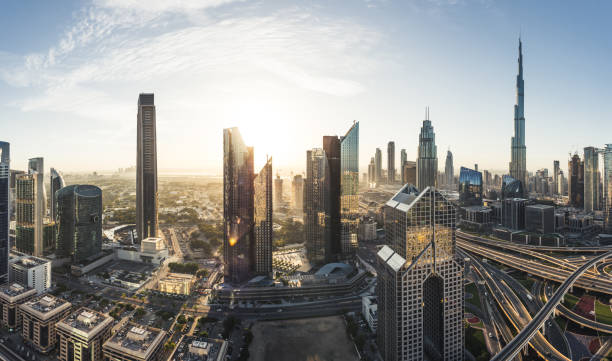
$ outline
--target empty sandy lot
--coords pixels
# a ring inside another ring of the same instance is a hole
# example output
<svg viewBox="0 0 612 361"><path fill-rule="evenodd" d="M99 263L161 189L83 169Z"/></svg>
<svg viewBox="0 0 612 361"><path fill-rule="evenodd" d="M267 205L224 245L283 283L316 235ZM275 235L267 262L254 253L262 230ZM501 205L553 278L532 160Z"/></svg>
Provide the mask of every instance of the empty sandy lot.
<svg viewBox="0 0 612 361"><path fill-rule="evenodd" d="M254 338L249 350L251 361L352 361L357 360L357 353L346 332L345 324L340 316L327 317L293 320L271 321L257 322L252 329Z"/></svg>

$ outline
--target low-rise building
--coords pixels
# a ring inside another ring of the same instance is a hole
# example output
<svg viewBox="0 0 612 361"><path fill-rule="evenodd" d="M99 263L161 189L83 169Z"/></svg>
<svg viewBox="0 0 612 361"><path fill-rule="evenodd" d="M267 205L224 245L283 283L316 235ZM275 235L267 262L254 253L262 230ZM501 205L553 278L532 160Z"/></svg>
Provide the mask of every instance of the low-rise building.
<svg viewBox="0 0 612 361"><path fill-rule="evenodd" d="M555 232L555 211L553 206L547 205L537 204L525 206L525 228L529 231L533 232L546 233L551 233Z"/></svg>
<svg viewBox="0 0 612 361"><path fill-rule="evenodd" d="M528 200L521 198L509 198L503 200L502 205L502 222L503 226L513 230L521 230L525 228L525 208L527 204Z"/></svg>
<svg viewBox="0 0 612 361"><path fill-rule="evenodd" d="M378 306L377 301L377 296L362 296L362 314L368 325L371 331L375 333L377 328L377 319L378 321L377 310Z"/></svg>
<svg viewBox="0 0 612 361"><path fill-rule="evenodd" d="M0 305L1 309L0 314L0 320L1 324L9 329L15 329L21 326L22 320L21 312L19 308L19 305L31 299L37 295L36 289L26 287L16 283L15 283L13 284L0 287Z"/></svg>
<svg viewBox="0 0 612 361"><path fill-rule="evenodd" d="M60 361L99 361L103 360L103 353L102 349L104 342L110 338L113 324L113 319L109 316L87 308L82 308L59 321L56 326L59 337L60 348L58 357Z"/></svg>
<svg viewBox="0 0 612 361"><path fill-rule="evenodd" d="M156 361L160 360L163 352L163 348L167 333L165 331L155 328L143 326L132 322L128 322L122 327L109 339L104 343L103 348L104 356L106 360L117 361Z"/></svg>
<svg viewBox="0 0 612 361"><path fill-rule="evenodd" d="M165 293L185 295L189 295L191 292L191 288L195 281L195 276L189 274L173 273L169 273L167 276L159 281L159 291Z"/></svg>
<svg viewBox="0 0 612 361"><path fill-rule="evenodd" d="M9 258L9 282L14 283L18 283L24 286L36 289L39 295L46 292L51 286L51 261L47 259L33 256L17 252L11 252Z"/></svg>
<svg viewBox="0 0 612 361"><path fill-rule="evenodd" d="M25 341L33 345L35 349L42 353L47 353L55 347L57 341L56 332L56 323L62 318L70 313L71 305L68 301L47 294L39 296L20 305L20 310L22 317L22 336Z"/></svg>
<svg viewBox="0 0 612 361"><path fill-rule="evenodd" d="M163 239L161 238L150 237L141 241L141 253L155 253L160 252L166 249L166 247Z"/></svg>
<svg viewBox="0 0 612 361"><path fill-rule="evenodd" d="M181 340L174 353L170 358L171 361L220 361L225 360L228 345L227 341L222 340L190 336L184 336Z"/></svg>

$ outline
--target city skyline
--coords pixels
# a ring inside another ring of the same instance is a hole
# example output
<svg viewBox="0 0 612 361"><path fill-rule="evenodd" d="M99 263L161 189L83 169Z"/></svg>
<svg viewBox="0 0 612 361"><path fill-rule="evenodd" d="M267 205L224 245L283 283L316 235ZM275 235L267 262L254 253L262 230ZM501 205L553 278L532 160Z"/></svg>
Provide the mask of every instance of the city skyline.
<svg viewBox="0 0 612 361"><path fill-rule="evenodd" d="M444 149L451 145L457 167L478 163L481 168L502 174L510 160L507 150L512 129L513 78L516 74L516 41L522 28L525 76L529 81L527 134L551 134L547 139L525 138L529 151L528 172L545 167L551 169L553 160L561 160L562 171L569 152L606 143L603 134L609 133L609 112L599 106L609 95L604 76L589 69L607 60L606 50L598 50L594 35L602 27L597 14L588 29L561 29L605 10L592 4L578 8L537 6L524 13L525 2L511 5L492 2L481 4L415 2L409 6L393 2L366 2L344 6L342 16L333 5L298 5L290 9L275 2L263 5L226 1L187 6L165 1L145 10L134 4L100 0L93 3L67 3L53 10L55 21L40 22L39 30L55 30L39 37L0 49L0 106L7 122L0 122L0 130L12 147L12 167L25 170L27 159L44 154L47 164L63 171L110 171L135 165L131 142L136 131L133 121L133 94L148 91L158 94L159 169L197 170L220 176L219 158L222 148L218 135L224 127L240 127L247 143L260 149L254 165L264 165L266 154L274 157L278 173L305 172L302 152L318 143L318 133L339 134L355 119L361 122L360 153L369 154L393 139L398 149L406 149L408 160L416 159L418 129L423 107L429 106L436 124L438 145ZM133 72L126 87L122 76L151 64L140 56L147 54L154 61L167 60L169 42L178 35L185 37L187 46L206 38L211 51L224 50L219 57L204 62L193 54L206 55L210 51L196 46L191 54L182 47L170 49L176 61L164 67ZM236 60L225 65L231 43L227 39L238 30L261 28L273 34L288 33L288 43L276 42L258 31L242 41L261 46L258 54L238 54ZM473 12L484 16L484 26L494 26L485 37L463 22ZM400 36L426 20L435 25L431 33L402 40ZM590 121L602 130L592 135L588 127L571 127L574 119L583 118L586 110ZM286 136L271 142L260 132L271 126ZM58 128L67 133L68 141L57 144L43 139L60 135ZM537 16L552 10L558 19L540 24ZM413 25L402 24L395 11L410 19L423 17ZM347 51L329 49L334 46L357 51L359 60L351 60ZM111 50L98 60L84 55L99 54L102 45ZM121 50L135 63L129 65L116 57ZM570 41L557 42L558 32L568 32ZM360 173L367 171L368 157L360 158ZM4 26L21 27L12 19L2 18ZM42 6L31 14L33 19L40 17L47 7ZM235 69L242 69L243 81L230 73ZM83 148L82 157L72 157L74 148ZM475 142L489 151L483 153L469 144ZM319 54L330 54L324 64L317 60ZM338 71L339 64L347 64L352 71ZM19 5L12 5L14 13L27 11ZM456 125L470 122L469 132ZM516 25L515 15L520 13L522 25ZM95 100L98 113L88 111ZM166 25L154 28L157 20L164 20ZM185 81L187 74L195 76L195 82ZM109 15L123 13L111 23ZM452 46L444 50L450 39Z"/></svg>

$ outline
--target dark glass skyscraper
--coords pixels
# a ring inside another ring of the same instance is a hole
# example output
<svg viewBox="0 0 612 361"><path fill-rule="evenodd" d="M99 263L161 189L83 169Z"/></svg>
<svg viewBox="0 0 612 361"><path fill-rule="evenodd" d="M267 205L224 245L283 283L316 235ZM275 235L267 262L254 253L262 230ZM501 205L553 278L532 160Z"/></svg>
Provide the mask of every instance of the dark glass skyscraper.
<svg viewBox="0 0 612 361"><path fill-rule="evenodd" d="M56 221L57 211L57 205L55 196L56 192L65 186L64 180L62 176L55 168L51 168L50 171L50 217L52 221Z"/></svg>
<svg viewBox="0 0 612 361"><path fill-rule="evenodd" d="M375 162L376 178L375 183L379 184L383 182L382 175L382 153L380 149L381 148L376 148L375 155Z"/></svg>
<svg viewBox="0 0 612 361"><path fill-rule="evenodd" d="M78 264L92 258L100 253L102 248L102 190L96 186L90 185L71 185L61 188L55 195L57 202L57 243L56 252L57 256L62 258L71 257L73 261Z"/></svg>
<svg viewBox="0 0 612 361"><path fill-rule="evenodd" d="M225 274L225 281L236 283L246 281L254 267L255 253L253 228L254 218L254 183L253 148L245 145L238 128L228 128L223 130L224 162L224 250Z"/></svg>
<svg viewBox="0 0 612 361"><path fill-rule="evenodd" d="M521 181L526 188L527 182L526 159L525 132L524 101L523 57L522 54L522 43L520 39L519 40L518 74L516 80L516 103L514 106L514 135L511 141L511 161L509 166L510 176Z"/></svg>
<svg viewBox="0 0 612 361"><path fill-rule="evenodd" d="M315 148L306 152L306 176L304 184L304 223L306 250L309 261L314 264L319 264L324 262L325 258L325 210L324 206L325 200L325 176L326 160L324 151L320 148Z"/></svg>
<svg viewBox="0 0 612 361"><path fill-rule="evenodd" d="M387 164L387 177L388 175L387 183L392 185L395 181L395 144L393 141L389 141L391 142L388 142L387 153Z"/></svg>
<svg viewBox="0 0 612 361"><path fill-rule="evenodd" d="M140 94L138 102L137 125L137 169L136 210L136 226L138 237L141 240L150 237L157 237L158 233L158 191L157 168L156 127L156 111L154 101L154 94Z"/></svg>
<svg viewBox="0 0 612 361"><path fill-rule="evenodd" d="M417 189L422 190L430 186L436 186L437 178L438 161L437 156L437 147L435 143L435 133L431 122L429 119L429 111L427 108L426 116L420 131L417 162Z"/></svg>
<svg viewBox="0 0 612 361"><path fill-rule="evenodd" d="M10 144L7 142L0 142L0 284L6 284L8 281L8 259L9 245L10 209L9 191L10 175Z"/></svg>
<svg viewBox="0 0 612 361"><path fill-rule="evenodd" d="M522 182L508 175L504 175L502 178L502 188L501 186L502 199L511 198L521 198L524 196L524 192Z"/></svg>
<svg viewBox="0 0 612 361"><path fill-rule="evenodd" d="M326 162L325 169L325 179L324 183L325 197L324 205L325 215L325 258L326 262L335 262L341 254L341 239L342 229L340 216L341 212L341 145L339 137L335 136L323 136L323 147Z"/></svg>
<svg viewBox="0 0 612 361"><path fill-rule="evenodd" d="M584 210L587 212L592 212L599 209L599 149L592 147L584 147Z"/></svg>
<svg viewBox="0 0 612 361"><path fill-rule="evenodd" d="M581 208L584 206L584 163L580 159L579 154L574 154L568 163L568 188L569 204L574 207Z"/></svg>
<svg viewBox="0 0 612 361"><path fill-rule="evenodd" d="M482 173L465 167L460 167L459 188L459 199L462 206L482 205L482 198L483 186Z"/></svg>
<svg viewBox="0 0 612 361"><path fill-rule="evenodd" d="M342 239L341 244L342 254L347 255L353 254L356 250L358 246L358 224L359 198L358 194L359 186L359 122L355 122L345 135L340 138L341 156L341 195Z"/></svg>
<svg viewBox="0 0 612 361"><path fill-rule="evenodd" d="M603 160L604 164L603 175L604 209L604 228L607 233L612 233L612 144L607 144L605 149L603 151Z"/></svg>
<svg viewBox="0 0 612 361"><path fill-rule="evenodd" d="M40 257L43 253L43 218L46 208L46 201L44 183L44 162L42 157L28 159L28 173L19 175L16 181L16 239L15 244L17 251Z"/></svg>
<svg viewBox="0 0 612 361"><path fill-rule="evenodd" d="M400 154L400 182L404 182L402 181L406 178L405 175L405 165L407 161L407 153L405 149L401 149Z"/></svg>
<svg viewBox="0 0 612 361"><path fill-rule="evenodd" d="M272 164L272 160L270 157L260 172L255 176L254 183L254 222L255 250L255 274L272 276L272 236L273 218Z"/></svg>

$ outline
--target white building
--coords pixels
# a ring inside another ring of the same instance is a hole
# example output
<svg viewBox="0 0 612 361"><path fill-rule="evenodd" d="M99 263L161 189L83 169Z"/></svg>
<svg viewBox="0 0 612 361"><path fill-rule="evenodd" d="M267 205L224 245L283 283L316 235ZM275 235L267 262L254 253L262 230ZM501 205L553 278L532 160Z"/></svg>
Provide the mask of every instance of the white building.
<svg viewBox="0 0 612 361"><path fill-rule="evenodd" d="M362 314L372 332L375 333L377 328L377 322L378 318L377 313L378 306L377 301L377 296L362 296Z"/></svg>
<svg viewBox="0 0 612 361"><path fill-rule="evenodd" d="M11 283L15 282L28 287L36 289L37 293L41 294L47 291L51 286L51 260L15 252L11 252L9 259L9 282Z"/></svg>

